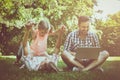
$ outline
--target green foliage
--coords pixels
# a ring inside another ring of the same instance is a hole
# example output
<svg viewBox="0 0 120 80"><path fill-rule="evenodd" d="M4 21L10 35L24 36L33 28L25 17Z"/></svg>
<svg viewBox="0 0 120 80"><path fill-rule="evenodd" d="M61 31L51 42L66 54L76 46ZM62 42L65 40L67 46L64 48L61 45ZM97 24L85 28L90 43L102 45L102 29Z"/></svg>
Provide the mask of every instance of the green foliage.
<svg viewBox="0 0 120 80"><path fill-rule="evenodd" d="M120 47L119 43L120 45L119 39L120 41L120 27L118 26L112 26L114 27L109 27L103 28L102 32L103 30L102 40L101 38L103 48L108 50L111 55L120 55L119 52L120 54Z"/></svg>
<svg viewBox="0 0 120 80"><path fill-rule="evenodd" d="M118 12L112 15L110 15L108 16L117 23L114 25L119 26L120 26L120 11L118 11Z"/></svg>
<svg viewBox="0 0 120 80"><path fill-rule="evenodd" d="M77 27L77 17L81 15L85 15L89 16L93 15L93 6L98 3L96 3L96 0L0 0L0 12L1 10L0 17L0 39L1 37L0 44L0 51L6 54L10 54L8 53L13 52L17 51L17 48L14 48L14 51L11 47L11 45L13 45L12 47L16 47L16 43L19 43L20 40L23 35L22 33L24 32L23 29L26 22L31 19L35 21L37 23L43 18L47 18L53 26L56 31L60 26L61 25L66 25L67 29L68 29L63 38L63 44L68 33L76 29ZM101 39L101 43L104 48L105 49L110 50L110 52L114 54L119 54L120 52L119 45L120 33L119 34L120 26L120 12L117 12L117 13L113 15L109 15L109 19L108 19L105 21L95 19L95 23L92 23L97 27L93 27L94 29L98 29L98 33ZM52 49L55 45L55 43L57 36L53 37L50 37L48 41L48 48L51 48L48 50L50 53L54 50ZM12 49L13 51L10 50ZM103 36L100 36L101 35Z"/></svg>
<svg viewBox="0 0 120 80"><path fill-rule="evenodd" d="M68 19L72 19L73 16L86 15L92 15L92 10L93 4L92 0L83 0L83 1L81 0L77 1L79 0L73 1L75 0L48 0L50 1L44 0L21 0L17 1L13 0L2 0L4 1L0 1L1 6L0 8L1 12L0 14L3 22L5 23L7 22L3 20L5 20L9 21L11 24L11 20L14 22L12 22L14 26L20 26L26 22L27 20L32 19L36 19L36 22L40 18L44 16L48 17L49 18L51 23L55 26L57 26L57 25L62 23L63 21L65 24ZM17 24L19 20L21 24Z"/></svg>
<svg viewBox="0 0 120 80"><path fill-rule="evenodd" d="M21 37L17 37L17 36L21 36L24 34L20 34L18 33L22 32L24 31L19 31L19 29L23 28L27 20L33 19L37 24L42 18L47 17L52 25L53 25L55 30L59 28L59 26L57 25L65 24L69 32L74 29L76 29L77 25L77 16L82 15L92 15L92 9L94 2L93 4L92 0L18 0L20 1L14 0L0 0L0 6L1 4L0 11L1 11L0 16L0 27L1 37L4 39L0 41L3 42L0 46L0 51L1 51L6 54L6 53L11 52L11 49L9 45L13 44L15 45L17 41L19 44L19 41ZM53 48L55 45L55 41L56 37L52 37L54 38L50 38L48 42L50 44L48 44L49 46L47 47ZM14 32L10 29L15 29L13 28L17 28L15 35L13 37ZM63 40L65 40L66 37L65 36ZM4 30L3 32L3 27L5 27ZM5 26L1 25L4 24L5 24ZM10 35L5 35L8 34Z"/></svg>
<svg viewBox="0 0 120 80"><path fill-rule="evenodd" d="M4 53L4 55L7 54L5 55L10 54L10 52L18 53L17 52L19 43L21 39L23 34L22 33L22 29L24 28L19 29L15 27L9 27L9 28L5 26L7 25L4 24L0 24L1 29L0 30L0 39L1 37L0 42L0 52Z"/></svg>
<svg viewBox="0 0 120 80"><path fill-rule="evenodd" d="M96 23L97 29L101 30L103 32L101 38L101 44L103 48L109 51L110 55L120 55L120 47L119 43L120 45L119 39L120 41L120 22L119 24L120 18L120 12L117 12L117 13L113 15L109 15L109 18L105 21L100 20L96 20Z"/></svg>

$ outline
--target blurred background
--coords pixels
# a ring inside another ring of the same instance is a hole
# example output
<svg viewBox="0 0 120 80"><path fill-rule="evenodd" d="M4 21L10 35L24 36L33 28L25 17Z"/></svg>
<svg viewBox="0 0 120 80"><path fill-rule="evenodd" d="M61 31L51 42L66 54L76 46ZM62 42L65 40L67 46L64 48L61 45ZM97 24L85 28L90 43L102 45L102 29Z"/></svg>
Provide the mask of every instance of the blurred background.
<svg viewBox="0 0 120 80"><path fill-rule="evenodd" d="M62 42L62 44L64 44L64 42L68 33L76 29L77 29L77 17L83 15L85 15L90 16L92 24L91 22L92 29L91 30L97 33L100 39L101 45L103 49L108 50L111 56L120 56L120 0L0 0L0 54L3 55L14 55L17 53L20 42L22 39L24 32L24 26L27 21L31 19L35 21L37 23L43 18L47 18L50 22L54 29L55 30L57 30L60 26L64 24L67 28L67 31L64 36ZM53 51L55 46L55 41L57 36L53 37L49 37L48 44L48 52L50 55ZM63 49L63 45L61 47L61 52Z"/></svg>

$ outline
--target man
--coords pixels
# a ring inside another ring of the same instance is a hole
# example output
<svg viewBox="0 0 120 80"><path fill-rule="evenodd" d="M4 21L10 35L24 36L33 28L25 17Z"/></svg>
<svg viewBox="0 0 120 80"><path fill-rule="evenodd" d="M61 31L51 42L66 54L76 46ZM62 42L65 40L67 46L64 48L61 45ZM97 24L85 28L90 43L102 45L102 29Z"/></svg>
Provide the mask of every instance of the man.
<svg viewBox="0 0 120 80"><path fill-rule="evenodd" d="M64 50L62 54L61 55L61 56L63 60L67 65L68 68L72 70L75 70L73 69L77 68L77 70L86 71L88 71L98 67L99 66L109 57L109 53L106 51L102 51L100 52L97 60L91 60L85 59L81 59L81 61L79 61L75 60L75 50L78 46L81 47L100 47L98 38L96 34L91 32L90 31L90 21L88 17L86 16L80 16L78 19L78 30L72 32L68 34L66 41L64 45ZM84 62L89 64L87 65L82 64L85 63Z"/></svg>

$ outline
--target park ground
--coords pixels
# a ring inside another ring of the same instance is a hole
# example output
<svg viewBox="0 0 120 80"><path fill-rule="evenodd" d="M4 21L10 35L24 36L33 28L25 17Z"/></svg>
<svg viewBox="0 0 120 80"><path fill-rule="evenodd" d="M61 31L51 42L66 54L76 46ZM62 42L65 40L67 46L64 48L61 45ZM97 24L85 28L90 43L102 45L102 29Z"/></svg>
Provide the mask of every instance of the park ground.
<svg viewBox="0 0 120 80"><path fill-rule="evenodd" d="M69 72L67 71L55 73L53 72L49 73L47 72L33 71L29 71L26 69L19 69L19 67L15 65L13 65L13 63L15 60L15 56L0 56L0 80L120 80L120 57L116 56L118 57L109 57L106 62L102 65L102 67L104 70L104 72L103 73L95 71L83 72L77 72L69 71ZM65 65L62 61L61 59L58 64L59 67L61 68L65 67Z"/></svg>

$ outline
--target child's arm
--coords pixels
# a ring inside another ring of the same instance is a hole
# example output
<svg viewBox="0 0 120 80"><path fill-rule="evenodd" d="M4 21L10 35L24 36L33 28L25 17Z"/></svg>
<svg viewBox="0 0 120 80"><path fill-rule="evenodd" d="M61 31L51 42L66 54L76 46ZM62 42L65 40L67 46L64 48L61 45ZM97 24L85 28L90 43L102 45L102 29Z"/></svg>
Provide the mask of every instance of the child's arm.
<svg viewBox="0 0 120 80"><path fill-rule="evenodd" d="M27 47L26 46L28 39L30 31L31 30L27 29L29 30L25 29L25 33L23 39L22 43L23 41L23 47Z"/></svg>
<svg viewBox="0 0 120 80"><path fill-rule="evenodd" d="M31 30L32 39L34 40L36 37L36 31L33 27Z"/></svg>
<svg viewBox="0 0 120 80"><path fill-rule="evenodd" d="M60 50L60 47L62 43L62 38L64 34L65 30L65 26L62 26L57 33L58 35L58 37L56 41L55 49L55 53L58 54Z"/></svg>
<svg viewBox="0 0 120 80"><path fill-rule="evenodd" d="M64 34L65 30L65 26L63 25L62 24L61 28L55 31L54 32L52 27L50 30L49 33L50 37L52 35L59 35L60 32L63 32Z"/></svg>
<svg viewBox="0 0 120 80"><path fill-rule="evenodd" d="M31 22L27 22L27 24L25 24L25 33L23 39L22 43L23 41L23 47L25 47L27 43L29 36L31 30L33 25Z"/></svg>
<svg viewBox="0 0 120 80"><path fill-rule="evenodd" d="M56 41L55 48L55 52L53 53L58 54L59 53L61 44L62 44L62 39L64 32L60 31L59 32L58 37Z"/></svg>

